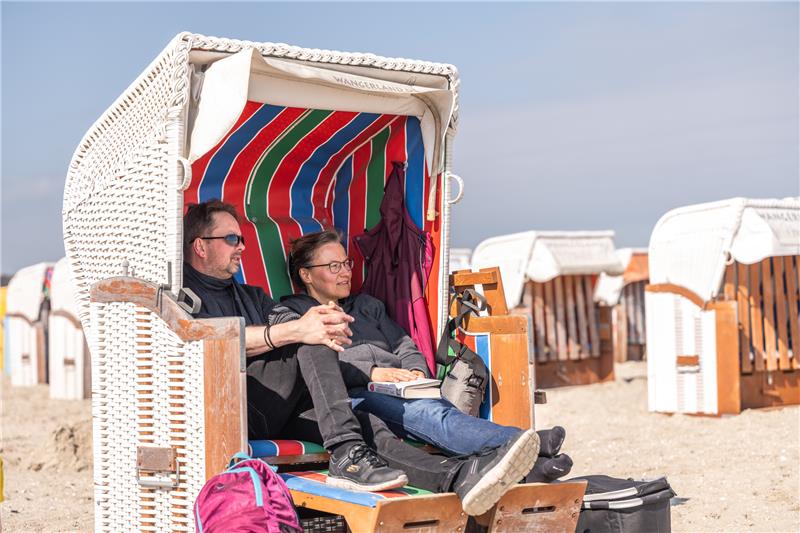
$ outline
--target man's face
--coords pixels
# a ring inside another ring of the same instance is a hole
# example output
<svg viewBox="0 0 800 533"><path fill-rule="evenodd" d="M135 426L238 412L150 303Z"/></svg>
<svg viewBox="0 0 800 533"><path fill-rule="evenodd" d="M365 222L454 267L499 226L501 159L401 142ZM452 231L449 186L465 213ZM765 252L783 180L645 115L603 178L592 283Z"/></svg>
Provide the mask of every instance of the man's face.
<svg viewBox="0 0 800 533"><path fill-rule="evenodd" d="M241 241L237 246L232 246L223 239L202 239L204 255L199 258L202 266L202 272L208 275L222 279L228 279L241 269L241 256L245 246ZM222 237L232 234L241 236L240 227L235 218L226 212L217 212L212 215L214 223L203 237Z"/></svg>

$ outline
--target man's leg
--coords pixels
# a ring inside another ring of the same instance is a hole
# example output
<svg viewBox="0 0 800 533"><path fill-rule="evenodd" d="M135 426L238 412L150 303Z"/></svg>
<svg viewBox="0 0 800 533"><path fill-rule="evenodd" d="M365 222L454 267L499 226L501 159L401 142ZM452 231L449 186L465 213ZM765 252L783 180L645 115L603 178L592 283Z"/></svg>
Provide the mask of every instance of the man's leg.
<svg viewBox="0 0 800 533"><path fill-rule="evenodd" d="M388 423L389 427L397 434L403 436L407 435L431 444L453 455L476 453L484 449L497 447L507 443L523 431L518 428L498 425L493 422L467 415L445 400L435 399L419 399L409 400L367 391L354 394L353 406L355 410L372 413Z"/></svg>
<svg viewBox="0 0 800 533"><path fill-rule="evenodd" d="M437 492L456 492L461 500L464 511L472 515L481 514L489 509L532 468L540 446L538 436L533 430L522 431L502 446L466 456L448 458L430 455L399 441L379 418L369 413L357 412L365 438L390 465L406 470L411 485Z"/></svg>
<svg viewBox="0 0 800 533"><path fill-rule="evenodd" d="M295 413L298 403L307 391L304 383L299 377L299 370L296 357L286 349L279 349L248 360L247 373L248 433L249 439L263 439L276 438Z"/></svg>
<svg viewBox="0 0 800 533"><path fill-rule="evenodd" d="M356 411L356 415L361 425L364 438L368 445L377 451L390 467L405 471L408 477L410 485L433 492L450 492L457 473L464 461L430 454L420 449L403 442L386 426L385 422L372 414L361 411Z"/></svg>

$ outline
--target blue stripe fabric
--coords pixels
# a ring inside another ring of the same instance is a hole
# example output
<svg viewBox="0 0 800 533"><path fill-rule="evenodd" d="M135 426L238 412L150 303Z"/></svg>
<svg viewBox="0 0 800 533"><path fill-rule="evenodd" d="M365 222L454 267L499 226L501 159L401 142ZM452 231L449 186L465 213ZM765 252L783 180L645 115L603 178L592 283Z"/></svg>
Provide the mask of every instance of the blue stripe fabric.
<svg viewBox="0 0 800 533"><path fill-rule="evenodd" d="M203 533L203 528L200 517L199 509L195 503L195 516L198 533Z"/></svg>
<svg viewBox="0 0 800 533"><path fill-rule="evenodd" d="M381 115L370 113L359 113L346 125L337 132L327 141L316 149L312 155L301 167L296 178L291 185L291 216L301 227L303 234L319 231L323 228L319 221L313 219L313 206L311 200L313 188L323 167L327 164L331 157L341 151L347 143L351 141L374 122L379 119Z"/></svg>
<svg viewBox="0 0 800 533"><path fill-rule="evenodd" d="M343 164L337 174L334 188L333 215L333 219L334 226L342 232L345 249L349 254L349 204L350 200L349 193L349 188L352 181L354 157L350 156Z"/></svg>
<svg viewBox="0 0 800 533"><path fill-rule="evenodd" d="M486 365L491 377L491 357L489 335L475 335L475 341L476 351ZM492 420L492 387L490 382L486 388L486 393L483 401L480 407L479 414L480 419Z"/></svg>
<svg viewBox="0 0 800 533"><path fill-rule="evenodd" d="M423 230L423 204L425 200L424 187L424 177L425 157L420 122L418 118L409 115L406 122L406 149L408 166L406 171L405 188L405 195L406 209L417 227Z"/></svg>
<svg viewBox="0 0 800 533"><path fill-rule="evenodd" d="M296 490L311 494L347 502L367 507L375 507L378 501L387 499L378 494L368 492L352 491L340 488L334 487L328 484L292 475L291 473L280 473L281 476L290 490Z"/></svg>
<svg viewBox="0 0 800 533"><path fill-rule="evenodd" d="M198 197L200 202L222 197L222 187L225 179L235 159L238 155L265 125L274 119L285 107L274 106L269 104L265 104L248 119L235 131L231 135L213 156L209 162L198 191Z"/></svg>
<svg viewBox="0 0 800 533"><path fill-rule="evenodd" d="M249 442L251 455L256 458L267 457L273 457L278 455L278 449L275 443L270 440L251 440Z"/></svg>

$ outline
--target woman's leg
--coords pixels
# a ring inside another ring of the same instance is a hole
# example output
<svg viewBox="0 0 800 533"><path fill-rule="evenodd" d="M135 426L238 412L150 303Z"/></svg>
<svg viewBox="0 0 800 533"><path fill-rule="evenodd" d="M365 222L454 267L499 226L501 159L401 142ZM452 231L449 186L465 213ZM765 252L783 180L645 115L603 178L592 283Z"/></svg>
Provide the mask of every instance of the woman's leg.
<svg viewBox="0 0 800 533"><path fill-rule="evenodd" d="M434 445L443 450L454 455L470 454L502 445L521 433L519 428L499 425L489 421L467 415L445 400L437 399L425 399L409 400L367 391L353 394L353 410L371 413L388 423L389 427L399 435L412 437Z"/></svg>

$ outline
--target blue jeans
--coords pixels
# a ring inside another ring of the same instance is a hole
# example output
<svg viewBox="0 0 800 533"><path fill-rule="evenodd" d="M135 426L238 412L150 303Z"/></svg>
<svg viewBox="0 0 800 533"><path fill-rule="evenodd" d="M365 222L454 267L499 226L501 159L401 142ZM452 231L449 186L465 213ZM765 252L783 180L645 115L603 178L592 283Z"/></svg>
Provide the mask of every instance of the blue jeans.
<svg viewBox="0 0 800 533"><path fill-rule="evenodd" d="M444 399L417 399L409 400L364 390L360 392L351 391L353 409L368 412L385 421L392 431L401 437L410 437L433 445L444 451L454 455L473 454L483 449L503 445L522 431L518 428L498 425L492 422L465 414Z"/></svg>

